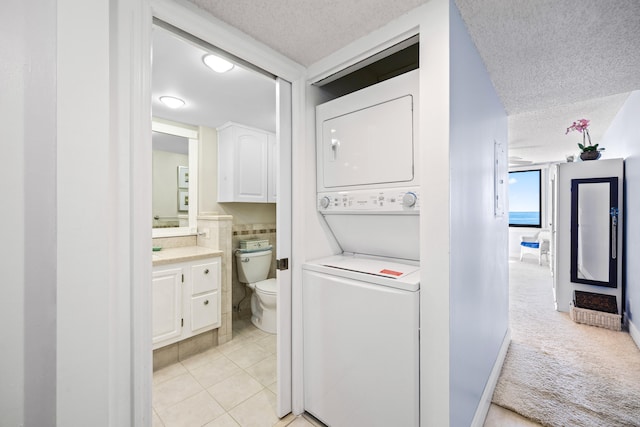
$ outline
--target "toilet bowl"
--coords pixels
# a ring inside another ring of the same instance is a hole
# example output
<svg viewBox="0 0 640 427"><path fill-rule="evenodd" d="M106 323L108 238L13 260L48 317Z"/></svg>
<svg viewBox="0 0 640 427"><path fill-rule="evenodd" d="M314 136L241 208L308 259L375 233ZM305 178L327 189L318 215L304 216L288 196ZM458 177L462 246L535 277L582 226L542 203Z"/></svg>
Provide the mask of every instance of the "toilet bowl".
<svg viewBox="0 0 640 427"><path fill-rule="evenodd" d="M256 283L247 285L254 291L251 300L251 305L252 315L251 320L254 325L260 329L266 332L275 334L277 329L276 311L277 293L277 279L268 279Z"/></svg>
<svg viewBox="0 0 640 427"><path fill-rule="evenodd" d="M277 291L277 279L267 279L271 263L272 251L270 249L261 251L245 252L238 250L236 253L237 269L239 281L244 284L253 291L251 298L251 309L252 313L251 320L256 327L268 333L276 333L277 329L276 311Z"/></svg>

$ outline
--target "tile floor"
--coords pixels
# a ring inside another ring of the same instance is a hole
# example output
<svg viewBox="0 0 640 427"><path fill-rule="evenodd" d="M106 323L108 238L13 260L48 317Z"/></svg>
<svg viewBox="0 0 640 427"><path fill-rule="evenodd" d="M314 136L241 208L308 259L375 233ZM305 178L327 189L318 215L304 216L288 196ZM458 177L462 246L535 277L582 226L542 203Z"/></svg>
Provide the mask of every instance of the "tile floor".
<svg viewBox="0 0 640 427"><path fill-rule="evenodd" d="M280 420L276 414L276 337L257 329L248 320L234 321L234 337L232 341L155 372L153 376L153 427L286 427L323 427L315 420L290 414ZM483 427L532 427L538 425L508 410L492 404Z"/></svg>
<svg viewBox="0 0 640 427"><path fill-rule="evenodd" d="M193 426L218 427L270 427L274 426L313 427L316 425L302 417L289 416L279 419L276 414L276 336L264 332L256 328L247 320L234 321L234 337L232 341L155 372L153 376L153 427L189 427Z"/></svg>

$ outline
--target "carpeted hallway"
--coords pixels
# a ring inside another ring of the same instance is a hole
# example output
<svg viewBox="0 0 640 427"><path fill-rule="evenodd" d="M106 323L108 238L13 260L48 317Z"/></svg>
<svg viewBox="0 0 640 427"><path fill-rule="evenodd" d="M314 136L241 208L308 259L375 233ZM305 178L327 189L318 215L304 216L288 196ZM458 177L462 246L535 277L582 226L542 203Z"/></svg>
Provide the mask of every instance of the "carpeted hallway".
<svg viewBox="0 0 640 427"><path fill-rule="evenodd" d="M493 403L522 415L530 420L546 426L640 426L640 351L627 332L619 332L573 323L567 313L555 312L553 302L552 279L548 266L539 266L535 260L525 258L524 263L514 259L510 259L510 322L512 341L493 398Z"/></svg>

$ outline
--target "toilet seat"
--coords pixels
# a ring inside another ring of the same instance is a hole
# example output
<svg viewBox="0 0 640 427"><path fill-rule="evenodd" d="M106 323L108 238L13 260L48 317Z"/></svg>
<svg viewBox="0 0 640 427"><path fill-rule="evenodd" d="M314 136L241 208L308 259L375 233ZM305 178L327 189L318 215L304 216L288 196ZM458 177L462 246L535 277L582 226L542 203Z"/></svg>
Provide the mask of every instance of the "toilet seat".
<svg viewBox="0 0 640 427"><path fill-rule="evenodd" d="M260 292L260 293L269 294L273 294L273 295L277 294L277 279L271 278L273 279L269 279L257 282L255 285L256 290Z"/></svg>

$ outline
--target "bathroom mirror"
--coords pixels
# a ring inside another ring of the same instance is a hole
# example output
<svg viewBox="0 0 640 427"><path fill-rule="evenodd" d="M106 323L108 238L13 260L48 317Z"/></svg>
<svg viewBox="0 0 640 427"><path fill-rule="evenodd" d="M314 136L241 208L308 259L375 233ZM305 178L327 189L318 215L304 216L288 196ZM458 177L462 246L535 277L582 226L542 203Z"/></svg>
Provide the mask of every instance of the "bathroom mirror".
<svg viewBox="0 0 640 427"><path fill-rule="evenodd" d="M618 177L607 177L605 178L572 179L571 226L571 282L611 287L617 287L618 193Z"/></svg>
<svg viewBox="0 0 640 427"><path fill-rule="evenodd" d="M197 199L198 133L197 128L179 123L154 118L152 122L153 165L152 192L153 237L163 237L195 234L197 227Z"/></svg>

